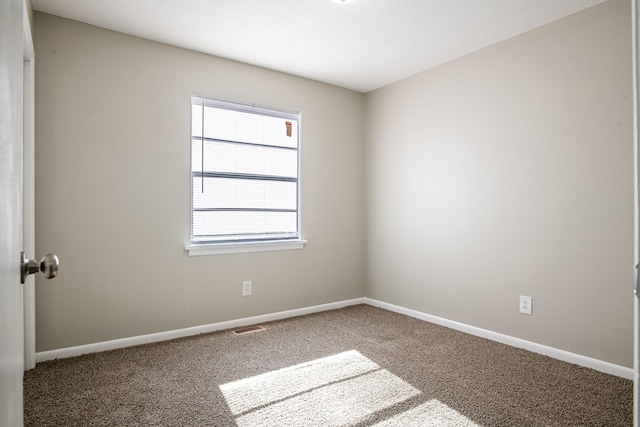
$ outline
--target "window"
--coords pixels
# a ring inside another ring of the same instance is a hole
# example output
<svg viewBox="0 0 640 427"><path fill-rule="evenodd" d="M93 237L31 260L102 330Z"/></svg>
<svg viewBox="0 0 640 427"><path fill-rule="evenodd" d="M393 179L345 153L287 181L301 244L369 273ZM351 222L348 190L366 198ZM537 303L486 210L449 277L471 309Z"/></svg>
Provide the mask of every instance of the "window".
<svg viewBox="0 0 640 427"><path fill-rule="evenodd" d="M191 99L191 244L187 248L191 255L200 254L203 247L209 247L206 253L231 252L299 248L305 242L300 239L300 219L299 176L300 114L273 109L206 98L193 95Z"/></svg>

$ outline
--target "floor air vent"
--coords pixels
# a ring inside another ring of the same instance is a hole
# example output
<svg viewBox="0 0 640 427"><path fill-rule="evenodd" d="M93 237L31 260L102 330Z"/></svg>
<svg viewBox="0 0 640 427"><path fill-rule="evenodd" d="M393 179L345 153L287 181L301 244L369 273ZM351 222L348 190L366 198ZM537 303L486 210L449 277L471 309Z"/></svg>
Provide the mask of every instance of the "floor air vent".
<svg viewBox="0 0 640 427"><path fill-rule="evenodd" d="M242 335L266 330L263 326L259 325L254 325L256 326L250 326L238 329L232 332L236 335Z"/></svg>

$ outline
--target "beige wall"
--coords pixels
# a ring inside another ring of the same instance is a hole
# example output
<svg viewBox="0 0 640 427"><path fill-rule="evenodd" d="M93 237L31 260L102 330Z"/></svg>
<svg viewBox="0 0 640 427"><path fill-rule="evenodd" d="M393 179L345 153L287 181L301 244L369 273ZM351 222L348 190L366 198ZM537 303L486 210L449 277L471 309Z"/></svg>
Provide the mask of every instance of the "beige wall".
<svg viewBox="0 0 640 427"><path fill-rule="evenodd" d="M37 253L57 252L63 265L59 277L50 282L37 279L37 351L47 350L210 323L359 297L368 297L625 366L632 367L633 329L633 173L630 9L626 0L614 0L365 95L319 83L135 38L43 14L36 13ZM189 225L189 96L191 92L303 112L303 231L310 244L298 251L191 257L184 251ZM534 297L534 316L518 315L518 295ZM241 280L254 280L254 296L241 298Z"/></svg>
<svg viewBox="0 0 640 427"><path fill-rule="evenodd" d="M633 367L633 173L631 24L630 1L613 0L366 95L366 151L368 297L624 366ZM518 314L519 295L533 296L533 317Z"/></svg>
<svg viewBox="0 0 640 427"><path fill-rule="evenodd" d="M57 252L62 263L58 278L49 282L38 279L37 300L37 352L198 325L361 297L364 285L363 95L352 91L140 39L39 13L35 18L36 76L37 253ZM303 250L212 256L188 257L184 247L189 238L189 133L190 93L194 93L302 112L302 193L303 235L309 242ZM254 280L253 297L241 297L241 281Z"/></svg>

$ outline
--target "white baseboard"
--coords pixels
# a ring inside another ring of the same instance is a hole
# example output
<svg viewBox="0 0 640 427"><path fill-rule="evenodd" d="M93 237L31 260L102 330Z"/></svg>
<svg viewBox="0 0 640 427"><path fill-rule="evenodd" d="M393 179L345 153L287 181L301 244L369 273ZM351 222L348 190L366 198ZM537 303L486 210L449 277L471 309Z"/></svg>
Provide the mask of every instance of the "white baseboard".
<svg viewBox="0 0 640 427"><path fill-rule="evenodd" d="M635 378L634 369L618 365L536 343L454 321L387 303L368 298L364 298L366 304L402 314L470 334L511 346L524 349L560 360L596 370L602 372L631 380Z"/></svg>
<svg viewBox="0 0 640 427"><path fill-rule="evenodd" d="M57 359L79 356L85 354L111 350L213 332L219 330L230 329L309 314L360 304L367 304L436 324L501 343L530 351L627 379L633 380L635 376L633 369L621 366L514 337L424 313L365 297L297 309L227 321L187 328L132 337L35 353L36 363Z"/></svg>
<svg viewBox="0 0 640 427"><path fill-rule="evenodd" d="M319 305L303 308L250 317L216 323L193 327L114 340L41 352L35 354L36 363L57 359L73 357L91 353L106 351L178 338L208 333L220 330L230 329L309 314L365 303L363 297L354 299Z"/></svg>

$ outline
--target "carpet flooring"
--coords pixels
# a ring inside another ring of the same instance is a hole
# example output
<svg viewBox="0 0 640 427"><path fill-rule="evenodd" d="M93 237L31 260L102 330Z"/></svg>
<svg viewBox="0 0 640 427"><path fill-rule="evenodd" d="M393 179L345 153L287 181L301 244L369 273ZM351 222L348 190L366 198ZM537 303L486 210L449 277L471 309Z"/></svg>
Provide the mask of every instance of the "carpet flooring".
<svg viewBox="0 0 640 427"><path fill-rule="evenodd" d="M633 385L630 381L366 305L358 305L335 310L263 324L266 330L240 335L225 331L38 364L35 369L25 373L24 385L25 426L42 426L353 426L631 426L633 422Z"/></svg>

